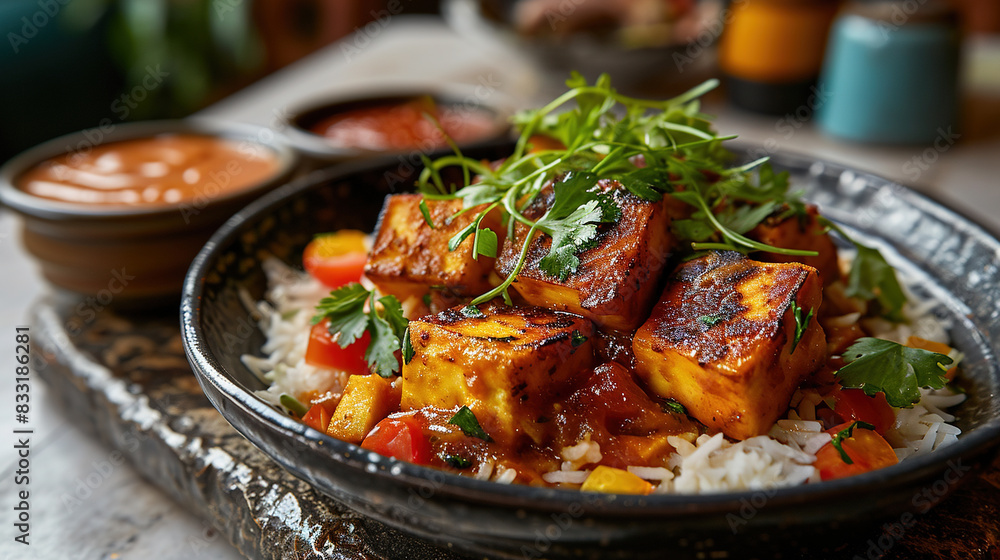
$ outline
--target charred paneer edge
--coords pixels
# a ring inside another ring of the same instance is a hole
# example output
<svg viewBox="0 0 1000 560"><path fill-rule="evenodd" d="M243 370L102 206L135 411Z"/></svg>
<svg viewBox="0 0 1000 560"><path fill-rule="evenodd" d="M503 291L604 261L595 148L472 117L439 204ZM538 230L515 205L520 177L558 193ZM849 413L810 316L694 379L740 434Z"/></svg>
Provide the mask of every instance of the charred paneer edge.
<svg viewBox="0 0 1000 560"><path fill-rule="evenodd" d="M539 268L539 263L548 252L552 241L548 235L537 235L530 245L525 264L512 286L520 297L528 304L575 313L588 318L604 328L632 331L645 319L655 299L660 278L677 242L670 229L671 221L687 212L686 205L668 196L657 202L644 200L628 192L617 181L601 180L597 188L613 191L613 197L621 212L618 222L602 225L595 245L577 254L580 261L579 269L564 280L550 276ZM497 269L504 277L513 270L529 229L525 224L517 223L513 242L507 242L497 260ZM554 202L553 188L545 187L522 213L531 220L538 220Z"/></svg>
<svg viewBox="0 0 1000 560"><path fill-rule="evenodd" d="M466 405L472 410L487 433L501 444L516 445L523 433L537 443L543 436L544 425L536 422L567 385L593 365L593 325L589 320L575 315L532 307L509 307L496 301L469 308L457 307L409 323L411 341L415 354L402 370L404 382L401 409L405 411L429 407L449 410Z"/></svg>
<svg viewBox="0 0 1000 560"><path fill-rule="evenodd" d="M637 371L656 395L677 399L690 414L708 427L718 429L731 438L741 440L766 433L787 408L791 396L804 377L821 366L826 357L825 335L813 312L795 344L797 322L793 302L799 307L799 319L804 322L812 309L818 311L822 297L822 286L814 268L796 263L761 263L734 252L718 252L686 262L675 271L647 322L637 332L633 342Z"/></svg>
<svg viewBox="0 0 1000 560"><path fill-rule="evenodd" d="M769 217L747 234L751 238L771 246L793 249L816 251L816 256L796 256L770 252L759 253L758 258L763 261L789 263L798 262L815 268L825 286L841 278L837 248L824 226L820 223L818 209L813 205L808 205L803 215L777 216Z"/></svg>
<svg viewBox="0 0 1000 560"><path fill-rule="evenodd" d="M483 255L473 258L473 236L468 236L453 252L448 249L449 240L474 220L482 208L473 208L452 219L455 214L464 208L461 200L425 200L434 228L427 224L420 208L422 196L417 194L398 194L387 197L379 218L376 237L364 273L383 293L395 295L402 300L412 296L422 297L433 287L447 290L456 296L473 297L490 290L497 282L493 269L495 259ZM502 240L504 233L500 225L500 211L488 213L481 223L482 228L493 230Z"/></svg>

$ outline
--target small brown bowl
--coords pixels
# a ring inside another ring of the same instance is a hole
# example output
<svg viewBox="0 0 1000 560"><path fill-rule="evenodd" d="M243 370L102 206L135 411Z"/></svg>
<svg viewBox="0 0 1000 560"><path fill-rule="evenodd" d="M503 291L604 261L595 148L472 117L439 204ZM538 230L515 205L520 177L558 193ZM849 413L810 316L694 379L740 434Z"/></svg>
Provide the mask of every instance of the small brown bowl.
<svg viewBox="0 0 1000 560"><path fill-rule="evenodd" d="M298 154L270 130L252 126L189 120L139 122L85 130L48 141L9 160L0 170L0 201L23 216L23 242L26 249L39 263L42 275L55 286L91 298L99 306L138 307L172 303L179 299L184 276L193 258L215 230L246 204L290 179L298 163ZM95 146L171 133L209 136L239 142L239 149L268 149L275 157L275 168L266 178L237 190L213 193L211 178L205 178L202 195L190 200L171 204L145 205L107 205L57 201L25 192L17 187L20 178L38 164L69 153L86 151Z"/></svg>
<svg viewBox="0 0 1000 560"><path fill-rule="evenodd" d="M347 161L387 155L410 156L416 166L421 165L420 154L430 155L450 151L447 145L426 143L422 145L403 148L376 149L335 143L314 130L317 125L335 115L355 110L406 103L424 97L429 97L439 107L472 113L482 118L483 132L470 139L456 142L463 149L477 147L493 143L508 136L510 131L509 117L513 113L505 96L488 84L477 86L454 85L432 89L411 86L360 90L335 97L320 98L302 102L286 109L285 133L294 146L316 167Z"/></svg>

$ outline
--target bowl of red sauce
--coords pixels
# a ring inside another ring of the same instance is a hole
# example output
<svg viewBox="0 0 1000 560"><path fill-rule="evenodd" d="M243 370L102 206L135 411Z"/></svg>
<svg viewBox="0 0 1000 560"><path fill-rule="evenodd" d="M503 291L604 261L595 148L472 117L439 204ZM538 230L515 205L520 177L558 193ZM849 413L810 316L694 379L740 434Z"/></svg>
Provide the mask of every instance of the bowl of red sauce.
<svg viewBox="0 0 1000 560"><path fill-rule="evenodd" d="M235 212L265 192L289 180L297 167L299 155L271 130L251 126L193 121L150 121L85 130L48 141L13 158L0 169L0 201L23 217L22 242L29 253L38 261L42 275L55 286L83 296L98 298L100 305L136 306L177 301L188 265L213 232Z"/></svg>
<svg viewBox="0 0 1000 560"><path fill-rule="evenodd" d="M419 164L419 155L451 150L451 142L461 148L480 146L507 136L510 129L507 120L511 112L493 101L500 94L488 89L471 87L467 90L458 87L441 91L405 90L389 94L376 92L362 93L304 103L290 110L288 120L288 135L295 147L312 159L321 162L334 162L388 154L414 154Z"/></svg>

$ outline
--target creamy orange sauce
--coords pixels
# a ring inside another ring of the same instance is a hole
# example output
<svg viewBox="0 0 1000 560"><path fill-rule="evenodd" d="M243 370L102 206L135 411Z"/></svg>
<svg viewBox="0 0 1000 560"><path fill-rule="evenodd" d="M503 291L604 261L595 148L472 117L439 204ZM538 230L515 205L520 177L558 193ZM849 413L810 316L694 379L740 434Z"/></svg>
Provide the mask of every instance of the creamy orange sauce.
<svg viewBox="0 0 1000 560"><path fill-rule="evenodd" d="M71 152L40 163L18 178L16 187L38 197L67 202L100 205L168 205L181 203L205 196L216 197L254 185L271 176L279 165L273 151L256 144L244 144L211 136L188 134L165 134L153 137L115 142L96 146L87 151Z"/></svg>

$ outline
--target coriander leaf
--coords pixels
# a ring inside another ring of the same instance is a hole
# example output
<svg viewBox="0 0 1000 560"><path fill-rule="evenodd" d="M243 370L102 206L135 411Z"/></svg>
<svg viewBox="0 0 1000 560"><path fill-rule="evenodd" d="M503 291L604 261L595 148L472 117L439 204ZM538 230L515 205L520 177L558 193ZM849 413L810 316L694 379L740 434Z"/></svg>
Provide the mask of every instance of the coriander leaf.
<svg viewBox="0 0 1000 560"><path fill-rule="evenodd" d="M611 196L594 189L598 179L592 172L569 174L553 186L554 198L553 204L537 223L538 228L553 237L548 254L539 261L539 268L548 274L563 280L576 271L579 265L578 253L590 247L597 237L599 223L616 220L620 211ZM525 243L531 242L529 237Z"/></svg>
<svg viewBox="0 0 1000 560"><path fill-rule="evenodd" d="M404 316L400 301L394 295L388 295L378 299L379 303L382 304L383 310L382 314L390 325L396 337L402 340L408 327L408 319Z"/></svg>
<svg viewBox="0 0 1000 560"><path fill-rule="evenodd" d="M791 351L793 354L804 333L808 327L810 321L814 313L814 309L811 307L805 317L802 316L803 308L799 307L796 301L792 300L790 307L796 324Z"/></svg>
<svg viewBox="0 0 1000 560"><path fill-rule="evenodd" d="M846 294L851 297L857 297L864 300L875 300L879 305L881 314L886 318L895 322L903 322L902 309L906 301L905 295L899 283L893 268L885 259L878 250L854 242L857 252L848 275L846 290Z"/></svg>
<svg viewBox="0 0 1000 560"><path fill-rule="evenodd" d="M410 363L415 354L415 351L412 345L410 337L410 331L408 327L404 334L402 342L402 356L404 365Z"/></svg>
<svg viewBox="0 0 1000 560"><path fill-rule="evenodd" d="M630 192L639 197L654 202L658 201L662 199L662 191L670 190L669 175L662 170L654 167L643 167L618 177L618 181Z"/></svg>
<svg viewBox="0 0 1000 560"><path fill-rule="evenodd" d="M545 222L544 231L552 237L551 245L548 253L539 262L539 268L546 273L563 281L578 269L580 262L576 254L590 247L597 236L598 230L597 224L601 222L603 213L596 201L591 201L578 208L564 220L552 220Z"/></svg>
<svg viewBox="0 0 1000 560"><path fill-rule="evenodd" d="M308 412L308 408L296 398L286 393L282 393L279 398L280 404L300 418Z"/></svg>
<svg viewBox="0 0 1000 560"><path fill-rule="evenodd" d="M484 317L484 315L479 308L474 305L466 305L459 311L465 316L471 318L475 318Z"/></svg>
<svg viewBox="0 0 1000 560"><path fill-rule="evenodd" d="M430 213L429 209L426 203L426 199L422 198L419 204L419 208L424 219L426 224L432 229L435 229Z"/></svg>
<svg viewBox="0 0 1000 560"><path fill-rule="evenodd" d="M862 421L855 421L846 428L840 431L831 439L831 443L833 446L839 453L843 462L850 465L855 463L842 447L843 440L848 438L853 437L853 431L855 427L859 427L870 430L874 430L875 426L869 423Z"/></svg>
<svg viewBox="0 0 1000 560"><path fill-rule="evenodd" d="M573 330L571 336L571 344L574 349L585 343L589 338L581 334L579 330Z"/></svg>
<svg viewBox="0 0 1000 560"><path fill-rule="evenodd" d="M948 356L920 349L910 348L891 341L873 338L860 338L842 354L846 365L835 372L844 388L861 388L869 397L883 391L890 406L907 409L920 400L919 387L943 388L947 382L945 375L948 366L953 360Z"/></svg>
<svg viewBox="0 0 1000 560"><path fill-rule="evenodd" d="M686 407L677 401L672 399L670 399L661 402L661 408L664 412L680 414L687 415L688 413Z"/></svg>
<svg viewBox="0 0 1000 560"><path fill-rule="evenodd" d="M489 229L478 229L476 233L474 249L475 249L475 254L493 258L497 257L498 245L498 238L495 232Z"/></svg>
<svg viewBox="0 0 1000 560"><path fill-rule="evenodd" d="M396 336L390 323L376 313L370 313L369 330L371 341L364 356L370 370L383 377L391 377L400 370L399 364L394 352L400 349L401 341Z"/></svg>
<svg viewBox="0 0 1000 560"><path fill-rule="evenodd" d="M769 201L756 206L744 205L737 207L731 207L729 211L716 214L720 222L727 228L738 233L742 234L751 230L772 214L777 206L777 202Z"/></svg>
<svg viewBox="0 0 1000 560"><path fill-rule="evenodd" d="M460 469L465 469L471 466L471 461L464 457L457 455L443 455L442 458L446 463L455 468Z"/></svg>
<svg viewBox="0 0 1000 560"><path fill-rule="evenodd" d="M464 406L449 420L448 424L452 424L458 426L465 435L478 438L488 442L493 441L491 437L484 431L475 415L468 406Z"/></svg>
<svg viewBox="0 0 1000 560"><path fill-rule="evenodd" d="M713 327L717 324L726 321L726 316L721 313L717 315L707 315L699 316L698 319L699 322L705 325L709 328Z"/></svg>
<svg viewBox="0 0 1000 560"><path fill-rule="evenodd" d="M715 233L714 228L702 221L691 219L675 220L671 225L671 230L681 239L689 241L699 242L704 241L712 237Z"/></svg>
<svg viewBox="0 0 1000 560"><path fill-rule="evenodd" d="M334 334L339 333L338 344L344 348L356 341L364 332L368 325L368 318L364 310L365 303L372 294L359 283L353 283L332 291L329 296L322 299L316 307L317 314L312 318L312 323L316 324L324 320L329 320L329 333Z"/></svg>
<svg viewBox="0 0 1000 560"><path fill-rule="evenodd" d="M906 298L893 268L878 250L864 245L854 240L835 223L820 215L819 220L824 227L837 233L843 238L855 246L857 253L848 274L847 285L845 291L848 296L868 301L874 300L878 303L880 315L893 322L903 322L905 318L902 313Z"/></svg>

